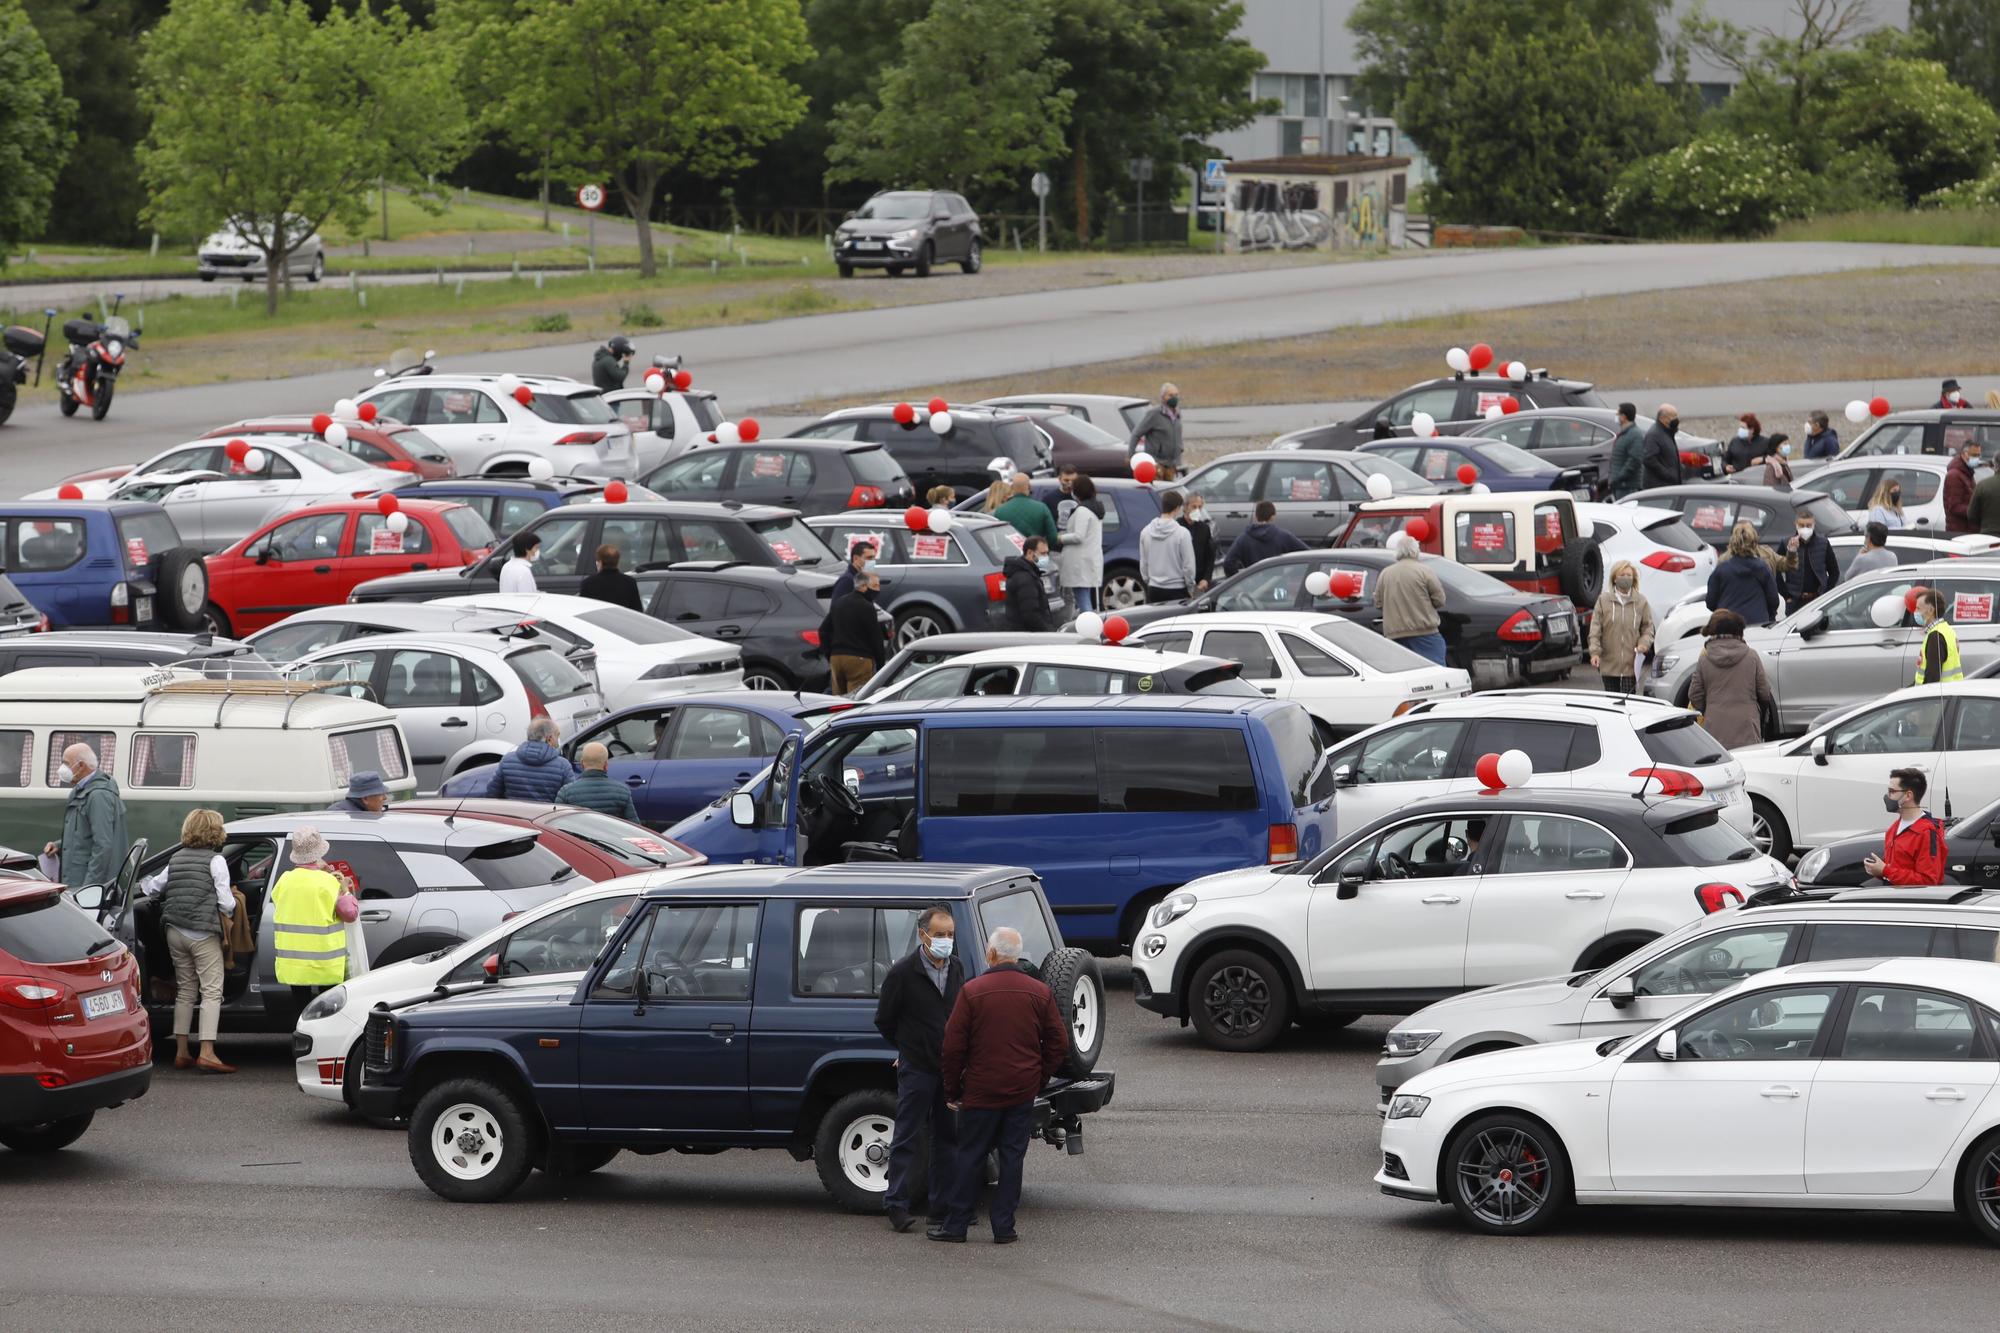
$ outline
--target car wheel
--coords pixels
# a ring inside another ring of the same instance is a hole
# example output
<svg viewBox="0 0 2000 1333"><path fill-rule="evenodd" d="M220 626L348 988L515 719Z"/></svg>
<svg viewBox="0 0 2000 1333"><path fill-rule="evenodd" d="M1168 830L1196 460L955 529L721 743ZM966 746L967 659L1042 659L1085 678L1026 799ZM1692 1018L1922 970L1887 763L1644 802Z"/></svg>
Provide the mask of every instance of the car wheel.
<svg viewBox="0 0 2000 1333"><path fill-rule="evenodd" d="M950 628L936 612L927 609L899 613L895 619L894 638L895 646L899 650L918 640L947 633Z"/></svg>
<svg viewBox="0 0 2000 1333"><path fill-rule="evenodd" d="M541 1159L536 1163L536 1169L554 1177L578 1177L597 1171L614 1159L621 1150L615 1146L588 1144L552 1144L544 1152Z"/></svg>
<svg viewBox="0 0 2000 1333"><path fill-rule="evenodd" d="M1516 1113L1502 1113L1482 1117L1461 1128L1444 1154L1440 1183L1441 1192L1468 1227L1490 1234L1529 1234L1546 1228L1569 1202L1569 1168L1560 1143L1542 1123Z"/></svg>
<svg viewBox="0 0 2000 1333"><path fill-rule="evenodd" d="M1145 603L1145 587L1136 570L1127 568L1113 571L1108 574L1101 590L1100 602L1104 611L1120 611L1132 609Z"/></svg>
<svg viewBox="0 0 2000 1333"><path fill-rule="evenodd" d="M1601 546L1594 542L1577 542L1566 548L1559 571L1559 586L1572 603L1580 607L1594 607L1603 593L1605 584L1605 565Z"/></svg>
<svg viewBox="0 0 2000 1333"><path fill-rule="evenodd" d="M365 1058L365 1039L357 1039L351 1047L343 1063L342 1090L342 1100L349 1111L359 1114L358 1094L360 1089L361 1074Z"/></svg>
<svg viewBox="0 0 2000 1333"><path fill-rule="evenodd" d="M306 275L308 283L319 283L323 277L325 269L323 253L315 254L312 264Z"/></svg>
<svg viewBox="0 0 2000 1333"><path fill-rule="evenodd" d="M202 556L192 546L180 546L161 553L153 570L158 596L155 613L166 628L178 632L196 633L208 627L209 579Z"/></svg>
<svg viewBox="0 0 2000 1333"><path fill-rule="evenodd" d="M205 283L213 282L216 276L214 273L206 272L198 274L199 280Z"/></svg>
<svg viewBox="0 0 2000 1333"><path fill-rule="evenodd" d="M1793 850L1792 837L1783 816L1767 801L1759 797L1752 797L1751 839L1759 851L1782 861L1788 858Z"/></svg>
<svg viewBox="0 0 2000 1333"><path fill-rule="evenodd" d="M915 276L922 278L929 277L934 257L934 246L930 241L926 241L920 251L914 267Z"/></svg>
<svg viewBox="0 0 2000 1333"><path fill-rule="evenodd" d="M2000 1135L1990 1135L1967 1152L1960 1169L1957 1194L1961 1216L1991 1244L2000 1244Z"/></svg>
<svg viewBox="0 0 2000 1333"><path fill-rule="evenodd" d="M1287 981L1280 966L1268 956L1246 949L1223 950L1204 961L1196 970L1189 984L1186 1009L1198 1034L1213 1049L1234 1052L1260 1052L1275 1043L1288 1027L1291 1006Z"/></svg>
<svg viewBox="0 0 2000 1333"><path fill-rule="evenodd" d="M967 257L961 263L962 272L969 275L979 273L983 265L982 246L977 238L972 241Z"/></svg>
<svg viewBox="0 0 2000 1333"><path fill-rule="evenodd" d="M211 601L206 605L203 616L203 628L215 638L233 638L230 622L226 614Z"/></svg>
<svg viewBox="0 0 2000 1333"><path fill-rule="evenodd" d="M869 1089L851 1093L837 1100L824 1114L814 1136L815 1165L823 1185L833 1200L852 1213L881 1213L887 1188L889 1150L894 1131L895 1093L886 1090Z"/></svg>
<svg viewBox="0 0 2000 1333"><path fill-rule="evenodd" d="M781 669L762 662L745 664L742 688L753 690L763 690L789 692L795 688L792 677Z"/></svg>
<svg viewBox="0 0 2000 1333"><path fill-rule="evenodd" d="M85 1133L93 1121L94 1112L87 1112L80 1115L52 1121L0 1127L0 1144L18 1153L35 1154L59 1151L73 1143Z"/></svg>
<svg viewBox="0 0 2000 1333"><path fill-rule="evenodd" d="M493 1202L510 1195L527 1177L541 1153L539 1128L516 1094L486 1077L449 1078L428 1091L419 1102L409 1127L409 1152L417 1174L437 1195L454 1202Z"/></svg>
<svg viewBox="0 0 2000 1333"><path fill-rule="evenodd" d="M1041 978L1052 992L1069 1034L1069 1049L1057 1074L1062 1077L1081 1078L1092 1072L1105 1044L1105 993L1097 958L1082 949L1064 948L1052 952L1042 961Z"/></svg>
<svg viewBox="0 0 2000 1333"><path fill-rule="evenodd" d="M837 265L838 276L843 279L849 279L853 277L855 271L853 265L842 263Z"/></svg>

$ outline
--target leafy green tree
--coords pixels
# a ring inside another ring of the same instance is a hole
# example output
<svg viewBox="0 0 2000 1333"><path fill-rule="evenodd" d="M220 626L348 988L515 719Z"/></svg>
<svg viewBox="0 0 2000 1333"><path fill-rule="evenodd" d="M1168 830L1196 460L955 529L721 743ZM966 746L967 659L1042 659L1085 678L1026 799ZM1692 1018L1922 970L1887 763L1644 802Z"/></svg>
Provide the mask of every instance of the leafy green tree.
<svg viewBox="0 0 2000 1333"><path fill-rule="evenodd" d="M85 5L72 0L25 0L25 6L62 75L64 92L77 103L76 143L56 183L63 240L129 246L143 239L138 219L144 198L134 151L146 128L135 88L140 38L167 10L166 0L101 0Z"/></svg>
<svg viewBox="0 0 2000 1333"><path fill-rule="evenodd" d="M552 170L570 183L609 182L637 224L642 276L657 272L650 221L664 176L677 170L712 177L746 166L757 148L785 131L805 112L805 96L786 74L809 54L797 0L520 0L506 16L469 22L498 24L498 30L470 49L482 66L471 74L472 86L490 92L489 120L517 122L545 140ZM463 32L469 23L451 12L468 0L438 0L438 22L448 32Z"/></svg>
<svg viewBox="0 0 2000 1333"><path fill-rule="evenodd" d="M1910 30L1924 41L1928 55L1944 64L1953 81L1974 90L1991 105L2000 108L2000 0L1913 0L1910 9Z"/></svg>
<svg viewBox="0 0 2000 1333"><path fill-rule="evenodd" d="M18 0L0 0L0 268L13 244L39 234L47 218L60 172L74 139L71 123L76 105L63 94L61 76L44 43Z"/></svg>
<svg viewBox="0 0 2000 1333"><path fill-rule="evenodd" d="M1885 152L1896 168L1906 202L1982 175L1995 161L1996 136L2000 136L2000 115L1973 90L1951 82L1945 66L1935 61L1894 59L1868 62L1865 78L1840 83L1825 122L1825 134L1834 142L1850 148L1871 147Z"/></svg>
<svg viewBox="0 0 2000 1333"><path fill-rule="evenodd" d="M1780 221L1808 213L1815 193L1812 179L1787 146L1761 136L1743 137L1719 128L1699 135L1685 144L1634 162L1621 172L1608 200L1611 224L1631 234L1652 238L1704 237L1739 238L1768 234Z"/></svg>
<svg viewBox="0 0 2000 1333"><path fill-rule="evenodd" d="M152 118L138 161L151 197L144 216L162 230L199 235L226 222L266 257L266 311L275 314L287 256L305 236L333 219L358 230L368 219L367 189L380 179L420 188L455 162L463 147L465 117L447 50L425 34L413 33L401 11L333 10L316 22L302 0L177 0L171 12L145 39L140 65L142 105Z"/></svg>
<svg viewBox="0 0 2000 1333"><path fill-rule="evenodd" d="M1061 60L1046 58L1050 13L1045 0L936 0L928 16L904 31L902 61L883 76L876 102L851 101L838 108L828 153L828 180L950 187L959 191L999 184L1061 158L1066 148L1065 128L1076 91L1056 86L1067 68Z"/></svg>

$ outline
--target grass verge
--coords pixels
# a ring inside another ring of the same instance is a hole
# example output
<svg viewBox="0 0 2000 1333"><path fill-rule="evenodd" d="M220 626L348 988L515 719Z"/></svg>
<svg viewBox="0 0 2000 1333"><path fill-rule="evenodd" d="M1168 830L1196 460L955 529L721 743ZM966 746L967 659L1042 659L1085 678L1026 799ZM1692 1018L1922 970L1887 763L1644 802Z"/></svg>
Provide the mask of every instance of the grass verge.
<svg viewBox="0 0 2000 1333"><path fill-rule="evenodd" d="M1826 241L1981 246L2000 246L2000 209L1973 209L1957 210L1929 209L1921 210L1878 210L1821 216L1782 224L1772 239L1779 241Z"/></svg>

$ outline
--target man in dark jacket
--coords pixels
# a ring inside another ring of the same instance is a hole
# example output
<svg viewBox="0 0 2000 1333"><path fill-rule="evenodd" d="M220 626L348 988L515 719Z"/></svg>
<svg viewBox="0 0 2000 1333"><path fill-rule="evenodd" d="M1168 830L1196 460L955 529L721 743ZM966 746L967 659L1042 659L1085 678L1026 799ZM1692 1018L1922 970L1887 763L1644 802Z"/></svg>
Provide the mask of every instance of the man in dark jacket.
<svg viewBox="0 0 2000 1333"><path fill-rule="evenodd" d="M1969 501L1966 513L1969 529L1982 534L2000 536L2000 467L1978 482Z"/></svg>
<svg viewBox="0 0 2000 1333"><path fill-rule="evenodd" d="M560 735L553 720L544 716L533 719L528 726L526 742L504 756L495 768L486 793L490 798L523 800L551 804L557 803L559 790L575 778L575 770L555 747Z"/></svg>
<svg viewBox="0 0 2000 1333"><path fill-rule="evenodd" d="M593 741L582 745L577 753L581 775L559 789L557 799L560 803L577 806L638 823L639 817L630 789L626 784L611 778L608 773L609 751L605 744Z"/></svg>
<svg viewBox="0 0 2000 1333"><path fill-rule="evenodd" d="M1830 542L1824 533L1819 532L1810 512L1799 511L1795 536L1787 541L1783 570L1788 609L1795 611L1839 583L1839 568Z"/></svg>
<svg viewBox="0 0 2000 1333"><path fill-rule="evenodd" d="M955 924L949 907L933 904L918 916L916 949L890 967L881 984L874 1025L896 1050L897 1103L888 1166L885 1209L893 1230L905 1233L912 1225L911 1173L921 1154L928 1162L925 1213L941 1221L950 1207L957 1141L955 1121L944 1096L940 1062L945 1027L964 984L964 965L953 955Z"/></svg>
<svg viewBox="0 0 2000 1333"><path fill-rule="evenodd" d="M619 569L621 553L617 545L603 544L596 551L597 570L584 580L580 588L581 596L624 607L643 613L644 609L637 580Z"/></svg>
<svg viewBox="0 0 2000 1333"><path fill-rule="evenodd" d="M856 580L863 572L871 572L877 558L877 547L871 540L856 540L849 547L847 564L837 578L830 596L829 605L854 589Z"/></svg>
<svg viewBox="0 0 2000 1333"><path fill-rule="evenodd" d="M1642 489L1642 457L1646 432L1636 425L1636 406L1628 401L1618 405L1619 433L1613 443L1610 458L1609 490L1614 500Z"/></svg>
<svg viewBox="0 0 2000 1333"><path fill-rule="evenodd" d="M1963 443L1948 466L1945 475L1942 500L1948 533L1967 533L1975 531L1968 514L1976 481L1975 470L1981 461L1982 445L1975 435Z"/></svg>
<svg viewBox="0 0 2000 1333"><path fill-rule="evenodd" d="M1075 479L1079 473L1074 463L1064 462L1057 469L1058 489L1045 497L1043 502L1049 510L1058 534L1062 530L1069 506L1073 501L1073 487Z"/></svg>
<svg viewBox="0 0 2000 1333"><path fill-rule="evenodd" d="M1827 413L1816 409L1808 414L1807 428L1803 438L1803 457L1810 459L1829 459L1837 456L1841 447L1837 431L1832 428Z"/></svg>
<svg viewBox="0 0 2000 1333"><path fill-rule="evenodd" d="M1308 549L1303 541L1275 523L1276 507L1274 501L1262 500L1254 507L1254 523L1242 532L1225 553L1222 564L1224 575L1232 575L1261 561L1277 555Z"/></svg>
<svg viewBox="0 0 2000 1333"><path fill-rule="evenodd" d="M886 660L886 645L876 612L876 597L880 586L878 577L867 573L857 576L853 590L832 602L820 629L820 645L830 664L830 692L848 696L865 684Z"/></svg>
<svg viewBox="0 0 2000 1333"><path fill-rule="evenodd" d="M377 770L364 770L352 773L346 796L327 808L335 811L377 813L384 811L389 803L390 791Z"/></svg>
<svg viewBox="0 0 2000 1333"><path fill-rule="evenodd" d="M1679 426L1679 413L1672 405L1662 404L1657 411L1655 423L1646 430L1642 450L1642 479L1644 488L1682 484L1683 474L1676 437Z"/></svg>
<svg viewBox="0 0 2000 1333"><path fill-rule="evenodd" d="M940 1065L947 1103L959 1110L957 1166L950 1214L926 1230L931 1240L962 1243L973 1217L989 1151L997 1150L999 1178L989 1212L994 1243L1007 1244L1017 1239L1015 1222L1036 1097L1061 1065L1069 1049L1069 1034L1048 986L1019 969L1022 941L1019 931L1003 926L993 930L986 945L987 972L965 984L945 1029Z"/></svg>
<svg viewBox="0 0 2000 1333"><path fill-rule="evenodd" d="M601 393L608 393L624 388L630 363L635 350L630 340L621 334L611 338L596 350L592 363L592 380Z"/></svg>
<svg viewBox="0 0 2000 1333"><path fill-rule="evenodd" d="M1043 537L1036 536L1025 539L1022 554L1008 557L1004 563L1006 621L1008 629L1035 632L1055 629L1044 578L1050 567L1049 545Z"/></svg>
<svg viewBox="0 0 2000 1333"><path fill-rule="evenodd" d="M1180 408L1180 392L1174 383L1162 384L1157 403L1150 408L1133 429L1127 440L1128 455L1144 451L1155 459L1158 479L1171 481L1178 477L1183 457L1183 429Z"/></svg>

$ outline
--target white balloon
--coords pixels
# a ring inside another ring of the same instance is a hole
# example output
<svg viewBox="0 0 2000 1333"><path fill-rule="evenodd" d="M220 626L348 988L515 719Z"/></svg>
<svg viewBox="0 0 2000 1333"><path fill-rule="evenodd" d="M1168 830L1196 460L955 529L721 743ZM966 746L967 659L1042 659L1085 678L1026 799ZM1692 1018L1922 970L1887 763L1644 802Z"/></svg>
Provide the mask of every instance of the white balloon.
<svg viewBox="0 0 2000 1333"><path fill-rule="evenodd" d="M666 385L665 377L657 371L652 371L645 376L644 385L647 390L656 393L663 392Z"/></svg>
<svg viewBox="0 0 2000 1333"><path fill-rule="evenodd" d="M1413 433L1417 438L1428 438L1437 434L1438 430L1434 417L1430 414L1423 412L1415 412L1411 418L1411 425Z"/></svg>
<svg viewBox="0 0 2000 1333"><path fill-rule="evenodd" d="M253 448L246 453L242 461L244 468L251 472L259 472L263 470L266 464L266 454L261 450Z"/></svg>
<svg viewBox="0 0 2000 1333"><path fill-rule="evenodd" d="M1134 452L1131 456L1129 461L1132 468L1136 470L1141 464L1158 462L1148 451L1142 449Z"/></svg>
<svg viewBox="0 0 2000 1333"><path fill-rule="evenodd" d="M1447 351L1445 358L1450 369L1456 372L1464 373L1470 371L1470 364L1469 355L1465 349L1454 346Z"/></svg>
<svg viewBox="0 0 2000 1333"><path fill-rule="evenodd" d="M1087 639L1098 639L1102 637L1104 622L1103 617L1095 611L1085 611L1077 616L1074 625L1075 631L1081 636Z"/></svg>
<svg viewBox="0 0 2000 1333"><path fill-rule="evenodd" d="M1327 595L1330 589L1330 577L1326 572L1317 570L1308 574L1304 581L1305 590L1313 597L1322 597Z"/></svg>
<svg viewBox="0 0 2000 1333"><path fill-rule="evenodd" d="M1503 407L1499 403L1494 403L1487 408L1484 414L1485 420L1495 420L1505 415Z"/></svg>
<svg viewBox="0 0 2000 1333"><path fill-rule="evenodd" d="M1370 474L1366 482L1367 492L1371 499L1381 500L1390 498L1394 492L1393 482L1387 475L1378 472Z"/></svg>
<svg viewBox="0 0 2000 1333"><path fill-rule="evenodd" d="M1509 379L1517 382L1526 380L1529 370L1523 362L1517 360L1509 362L1506 368L1506 374Z"/></svg>
<svg viewBox="0 0 2000 1333"><path fill-rule="evenodd" d="M399 509L387 516L385 525L389 530L400 534L406 530L409 524L409 520L407 514Z"/></svg>
<svg viewBox="0 0 2000 1333"><path fill-rule="evenodd" d="M953 428L953 417L949 411L941 411L930 415L928 424L933 432L941 436L949 433Z"/></svg>
<svg viewBox="0 0 2000 1333"><path fill-rule="evenodd" d="M948 506L936 505L929 510L928 529L931 533L942 534L949 532L955 523L955 516Z"/></svg>
<svg viewBox="0 0 2000 1333"><path fill-rule="evenodd" d="M344 446L349 437L349 433L345 425L336 421L329 425L324 435L325 442L337 448Z"/></svg>
<svg viewBox="0 0 2000 1333"><path fill-rule="evenodd" d="M740 430L734 422L726 421L721 423L713 431L717 443L727 445L741 442Z"/></svg>
<svg viewBox="0 0 2000 1333"><path fill-rule="evenodd" d="M1905 611L1905 603L1902 597L1891 594L1886 594L1872 601L1870 608L1870 618L1878 628L1892 628L1901 622Z"/></svg>
<svg viewBox="0 0 2000 1333"><path fill-rule="evenodd" d="M1533 766L1530 758L1523 750L1511 749L1501 754L1498 763L1498 772L1504 786L1517 787L1525 785L1533 776Z"/></svg>
<svg viewBox="0 0 2000 1333"><path fill-rule="evenodd" d="M1010 478L1015 470L1013 460L1002 455L990 460L986 470L995 473L1000 480L1006 480Z"/></svg>
<svg viewBox="0 0 2000 1333"><path fill-rule="evenodd" d="M1851 423L1859 424L1868 419L1869 409L1867 402L1857 399L1847 403L1844 410L1844 414Z"/></svg>
<svg viewBox="0 0 2000 1333"><path fill-rule="evenodd" d="M515 390L521 386L521 382L517 376L510 373L501 376L496 384L502 394L511 396Z"/></svg>
<svg viewBox="0 0 2000 1333"><path fill-rule="evenodd" d="M548 480L554 476L555 470L552 462L545 458L536 458L529 461L527 467L528 476L534 480Z"/></svg>
<svg viewBox="0 0 2000 1333"><path fill-rule="evenodd" d="M1490 494L1490 488L1486 483L1480 482L1475 482L1470 488L1470 494L1483 495Z"/></svg>
<svg viewBox="0 0 2000 1333"><path fill-rule="evenodd" d="M355 403L352 399L342 398L335 403L332 410L332 415L337 418L344 419L356 419L357 408Z"/></svg>

